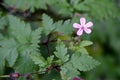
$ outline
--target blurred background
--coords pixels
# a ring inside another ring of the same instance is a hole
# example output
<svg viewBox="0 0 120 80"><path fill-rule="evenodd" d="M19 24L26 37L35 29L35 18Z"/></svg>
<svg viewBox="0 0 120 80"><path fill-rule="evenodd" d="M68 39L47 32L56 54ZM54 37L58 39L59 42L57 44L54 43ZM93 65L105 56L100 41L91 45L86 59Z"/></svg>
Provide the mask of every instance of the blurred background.
<svg viewBox="0 0 120 80"><path fill-rule="evenodd" d="M87 72L83 72L81 73L81 77L85 79L83 80L120 80L120 0L0 0L0 12L4 14L11 14L15 15L20 16L25 20L29 22L31 21L31 25L33 22L37 22L41 19L38 18L44 13L48 14L50 16L55 20L53 21L72 19L76 19L78 22L80 17L86 17L89 22L89 20L93 21L94 25L92 30L93 30L92 34L89 36L84 35L82 38L91 40L94 44L90 47L87 47L89 54L101 62L101 65L96 68L93 70ZM1 22L5 20L0 20ZM4 24L0 24L1 25L6 25Z"/></svg>

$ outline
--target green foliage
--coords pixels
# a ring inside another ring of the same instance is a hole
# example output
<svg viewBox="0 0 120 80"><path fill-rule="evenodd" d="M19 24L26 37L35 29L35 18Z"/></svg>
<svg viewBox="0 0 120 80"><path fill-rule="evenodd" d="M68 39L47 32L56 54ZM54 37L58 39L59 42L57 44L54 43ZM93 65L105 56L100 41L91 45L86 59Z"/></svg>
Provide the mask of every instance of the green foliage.
<svg viewBox="0 0 120 80"><path fill-rule="evenodd" d="M73 28L69 26L73 25L71 24L73 23L69 20L66 20L63 24L63 21L59 21L55 23L54 22L55 29L56 27L55 31L57 31L59 33L63 33L65 35L71 35L73 31Z"/></svg>
<svg viewBox="0 0 120 80"><path fill-rule="evenodd" d="M71 63L72 61L73 66L81 71L86 71L90 70L94 68L101 63L99 63L99 62L94 59L90 56L86 54L81 54L83 55L77 54L73 54L71 58Z"/></svg>
<svg viewBox="0 0 120 80"><path fill-rule="evenodd" d="M53 19L51 19L48 15L44 14L43 13L42 18L43 22L42 20L43 30L46 35L47 35L51 33L52 32L56 31L57 33L61 33L65 35L71 35L73 31L73 28L69 26L71 26L72 25L70 20L66 20L65 22L61 21L55 22L53 25Z"/></svg>
<svg viewBox="0 0 120 80"><path fill-rule="evenodd" d="M53 25L53 21L48 15L44 14L43 13L42 18L43 21L42 22L43 26L43 30L46 35L47 35L55 29L52 25Z"/></svg>
<svg viewBox="0 0 120 80"><path fill-rule="evenodd" d="M23 52L22 54L20 54L19 58L18 58L16 63L14 67L14 68L16 71L17 72L23 73L24 74L25 73L32 72L36 71L37 67L38 66L34 65L33 61L31 60L30 55L29 53L24 54Z"/></svg>
<svg viewBox="0 0 120 80"><path fill-rule="evenodd" d="M15 40L11 38L12 39L4 39L0 41L0 45L2 45L2 48L0 48L1 50L2 57L4 54L4 56L3 63L5 59L6 59L10 67L12 67L16 61L17 57L18 57L17 44L16 42L15 44ZM9 45L9 46L8 47L8 45Z"/></svg>
<svg viewBox="0 0 120 80"><path fill-rule="evenodd" d="M110 67L108 68L108 62L104 63L102 60L102 67L97 71L93 72L94 76L98 74L101 76L102 70L106 71L105 75L113 72L116 67L116 71L120 69L118 64L120 61L119 57L120 57L119 51L120 43L119 41L120 37L119 30L120 28L115 26L119 26L120 19L118 10L119 6L119 1L117 3L113 0L112 1L108 0L100 0L102 1L96 0L4 0L0 4L0 74L5 73L6 67L10 67L16 72L23 74L28 74L31 72L38 72L43 71L42 75L37 74L37 77L33 75L33 79L38 80L36 79L47 80L72 80L72 78L79 76L83 76L81 72L88 71L95 68L100 63L91 56L95 56L97 58L100 56L105 58L103 60L107 61L110 58L106 58L106 54L105 53L104 57L102 52L107 53L111 53L115 53L116 64L115 63L109 64ZM76 31L73 27L73 23L79 22L79 18L84 16L88 20L93 21L94 25L93 30L91 35L84 35L76 38ZM89 78L93 75L90 73L86 77L86 79L91 80L95 80L95 78ZM120 74L118 72L110 75L113 76ZM20 80L25 80L25 75L22 79L20 75ZM108 52L103 50L110 50ZM118 66L112 66L110 65L116 65ZM116 78L110 78L114 80ZM118 6L116 8L116 3ZM7 71L10 73L12 72ZM108 76L107 79L109 80Z"/></svg>
<svg viewBox="0 0 120 80"><path fill-rule="evenodd" d="M48 3L49 4L53 3L53 1L49 1L45 0L44 1L38 0L35 1L31 0L19 0L21 1L13 0L4 0L4 3L6 7L14 7L22 11L24 11L30 9L31 12L34 12L36 7L38 10L38 8L45 9L47 8L46 4ZM28 4L28 2L29 2L29 3Z"/></svg>
<svg viewBox="0 0 120 80"><path fill-rule="evenodd" d="M75 76L79 75L80 73L79 74L78 70L81 71L88 71L94 68L100 64L100 63L87 54L86 54L83 52L81 52L85 54L81 54L79 51L79 53L75 53L72 55L70 60L65 64L61 67L61 76L63 80L65 80L73 78Z"/></svg>
<svg viewBox="0 0 120 80"><path fill-rule="evenodd" d="M35 54L31 54L30 56L32 60L33 60L36 65L39 65L39 69L43 71L44 70L48 67L51 66L52 62L53 62L54 56L51 56L47 58L47 60L44 59L44 57L37 53Z"/></svg>
<svg viewBox="0 0 120 80"><path fill-rule="evenodd" d="M62 40L58 40L57 42L56 51L54 53L57 58L59 58L60 63L64 63L69 60L69 55L67 55L67 49L63 43L63 42L60 41Z"/></svg>
<svg viewBox="0 0 120 80"><path fill-rule="evenodd" d="M6 27L3 27L8 25L5 23L9 23L8 22L6 18L7 17L1 17L0 20L0 30L4 29Z"/></svg>
<svg viewBox="0 0 120 80"><path fill-rule="evenodd" d="M16 60L18 57L17 45L18 44L14 42L15 40L11 38L12 39L4 39L0 41L0 45L2 46L0 49L1 50L0 54L1 56L0 57L1 61L0 59L1 64L0 62L1 66L0 67L0 71L4 72L3 71L3 69L5 65L5 63L6 59L10 67L12 67L16 61ZM8 47L8 45L9 45L9 46Z"/></svg>
<svg viewBox="0 0 120 80"><path fill-rule="evenodd" d="M29 10L32 12L35 12L35 9L42 9L46 10L48 9L52 11L54 13L60 15L58 14L62 14L62 16L70 16L75 12L83 12L81 13L89 14L97 19L109 18L109 16L114 17L116 17L118 14L118 12L116 8L114 3L112 1L106 0L99 1L97 0L98 1L94 0L83 0L85 1L79 0L74 0L76 1L72 0L69 1L65 0L43 0L45 1L39 0L34 1L32 0L19 0L21 1L13 0L4 0L4 5L7 7L15 7L17 9L22 11ZM112 10L112 14L111 12ZM101 13L102 11L102 15Z"/></svg>
<svg viewBox="0 0 120 80"><path fill-rule="evenodd" d="M89 41L82 41L79 45L80 47L84 47L89 46L93 44L93 42Z"/></svg>
<svg viewBox="0 0 120 80"><path fill-rule="evenodd" d="M92 45L93 43L93 42L85 40L81 41L78 45L79 46L74 45L74 43L71 43L69 49L70 49L76 53L79 53L77 52L84 54L88 54L88 52L85 47L88 46Z"/></svg>
<svg viewBox="0 0 120 80"><path fill-rule="evenodd" d="M19 18L9 15L8 15L9 27L7 31L8 31L8 34L5 36L3 38L0 42L1 48L0 46L1 53L0 51L1 59L1 64L4 64L0 67L2 70L0 71L3 71L3 67L5 66L5 59L7 62L9 67L13 67L17 70L16 71L24 73L25 72L33 71L33 68L28 66L31 66L31 64L34 68L34 65L31 60L29 56L31 52L32 53L33 53L37 51L39 39L40 37L41 29L39 28L35 30L32 31L29 24L24 23L26 22L20 21L20 19ZM26 69L26 67L29 67L29 68ZM21 64L20 66L18 65Z"/></svg>
<svg viewBox="0 0 120 80"><path fill-rule="evenodd" d="M77 68L76 70L75 68L71 62L68 62L62 66L61 69L61 73L60 71L62 79L65 80L73 78L75 76L79 75L80 74L78 70L77 72Z"/></svg>
<svg viewBox="0 0 120 80"><path fill-rule="evenodd" d="M10 24L9 31L9 35L14 37L20 45L20 48L18 49L23 49L23 51L26 51L24 53L28 52L27 51L27 49L30 49L30 52L33 52L37 50L39 40L41 31L41 29L39 28L33 31L31 31L30 24L26 24L22 21L21 21L17 18L10 15L8 16L9 20L9 26ZM29 53L29 50L28 51Z"/></svg>

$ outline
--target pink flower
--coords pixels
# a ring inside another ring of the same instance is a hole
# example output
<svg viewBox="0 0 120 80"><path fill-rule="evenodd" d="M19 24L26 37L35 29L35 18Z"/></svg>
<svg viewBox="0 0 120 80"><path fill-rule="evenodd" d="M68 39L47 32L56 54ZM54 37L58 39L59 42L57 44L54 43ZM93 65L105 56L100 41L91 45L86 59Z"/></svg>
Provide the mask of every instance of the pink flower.
<svg viewBox="0 0 120 80"><path fill-rule="evenodd" d="M93 26L93 23L91 22L86 23L86 19L85 18L80 18L80 24L76 23L73 24L73 27L79 30L77 31L77 35L80 36L83 34L83 31L85 31L87 34L90 34L91 33L91 29L88 29ZM86 23L86 24L85 23Z"/></svg>

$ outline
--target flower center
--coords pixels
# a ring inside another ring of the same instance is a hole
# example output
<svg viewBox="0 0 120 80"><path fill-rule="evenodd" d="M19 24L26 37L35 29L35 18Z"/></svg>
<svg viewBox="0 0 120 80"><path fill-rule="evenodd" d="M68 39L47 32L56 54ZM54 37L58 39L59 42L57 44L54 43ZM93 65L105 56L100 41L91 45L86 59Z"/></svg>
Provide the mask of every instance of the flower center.
<svg viewBox="0 0 120 80"><path fill-rule="evenodd" d="M81 29L84 30L84 26L82 26Z"/></svg>

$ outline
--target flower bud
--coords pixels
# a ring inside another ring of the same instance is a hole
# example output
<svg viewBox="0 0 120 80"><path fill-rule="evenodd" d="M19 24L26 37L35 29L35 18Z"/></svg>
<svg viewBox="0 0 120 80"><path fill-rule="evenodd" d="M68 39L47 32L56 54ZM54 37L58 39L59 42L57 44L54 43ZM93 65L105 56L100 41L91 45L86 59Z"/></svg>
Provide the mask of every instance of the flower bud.
<svg viewBox="0 0 120 80"><path fill-rule="evenodd" d="M18 73L11 73L10 76L10 78L19 78L20 76L20 74Z"/></svg>

